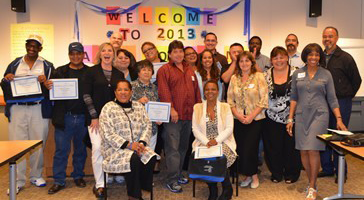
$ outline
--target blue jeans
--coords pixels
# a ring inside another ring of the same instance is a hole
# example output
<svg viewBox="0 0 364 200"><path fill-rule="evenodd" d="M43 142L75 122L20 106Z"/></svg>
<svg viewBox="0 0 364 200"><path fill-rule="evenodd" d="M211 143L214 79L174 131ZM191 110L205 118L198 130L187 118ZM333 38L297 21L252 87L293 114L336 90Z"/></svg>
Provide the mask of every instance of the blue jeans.
<svg viewBox="0 0 364 200"><path fill-rule="evenodd" d="M182 168L186 153L188 149L189 141L192 129L192 120L178 120L177 124L172 122L162 124L164 127L162 136L164 141L164 147L166 163L167 167L166 174L166 183L169 184L177 182L182 173Z"/></svg>
<svg viewBox="0 0 364 200"><path fill-rule="evenodd" d="M73 140L73 147L74 151L73 156L73 171L70 175L75 179L83 178L84 174L84 167L87 155L86 147L82 140L87 132L87 128L85 125L85 115L74 115L67 113L64 118L65 122L65 129L63 130L56 128L55 131L55 137L56 149L55 154L53 160L53 173L55 184L65 185L66 173L66 169L71 146L71 140Z"/></svg>
<svg viewBox="0 0 364 200"><path fill-rule="evenodd" d="M325 151L321 151L320 154L321 166L324 173L331 174L336 173L337 176L338 172L338 153L329 146L327 145ZM348 127L349 124L352 107L352 98L341 98L343 99L338 99L342 120L345 126ZM333 113L334 112L330 112L329 121L329 128L332 129L337 129L336 126L336 119ZM347 165L345 162L345 174L347 174Z"/></svg>

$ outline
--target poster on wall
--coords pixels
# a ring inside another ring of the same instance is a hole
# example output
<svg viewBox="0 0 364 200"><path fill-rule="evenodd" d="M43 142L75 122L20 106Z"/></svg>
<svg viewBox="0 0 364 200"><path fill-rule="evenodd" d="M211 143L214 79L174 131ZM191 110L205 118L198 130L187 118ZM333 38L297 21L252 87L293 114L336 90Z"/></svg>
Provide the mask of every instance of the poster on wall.
<svg viewBox="0 0 364 200"><path fill-rule="evenodd" d="M24 56L26 54L25 43L27 39L30 34L35 34L40 35L43 39L43 48L40 54L42 57L52 62L54 61L54 26L51 24L11 24L11 58L12 60L18 57Z"/></svg>

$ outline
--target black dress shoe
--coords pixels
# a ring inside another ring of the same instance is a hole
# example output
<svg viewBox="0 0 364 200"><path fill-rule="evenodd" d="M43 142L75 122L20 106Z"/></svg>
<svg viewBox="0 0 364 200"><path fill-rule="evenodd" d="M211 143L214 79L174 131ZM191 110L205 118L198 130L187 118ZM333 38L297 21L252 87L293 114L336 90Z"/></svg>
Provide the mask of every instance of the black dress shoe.
<svg viewBox="0 0 364 200"><path fill-rule="evenodd" d="M82 179L84 178L78 178L80 179L75 179L74 181L77 187L83 188L86 187L86 182Z"/></svg>
<svg viewBox="0 0 364 200"><path fill-rule="evenodd" d="M48 194L54 194L61 190L65 188L65 185L54 184L48 191Z"/></svg>
<svg viewBox="0 0 364 200"><path fill-rule="evenodd" d="M330 174L323 171L320 171L318 174L318 178L325 177L335 176L334 175L334 173Z"/></svg>
<svg viewBox="0 0 364 200"><path fill-rule="evenodd" d="M95 194L96 198L103 198L105 194L104 189L103 187L98 188L96 189L95 185L93 188L93 193Z"/></svg>

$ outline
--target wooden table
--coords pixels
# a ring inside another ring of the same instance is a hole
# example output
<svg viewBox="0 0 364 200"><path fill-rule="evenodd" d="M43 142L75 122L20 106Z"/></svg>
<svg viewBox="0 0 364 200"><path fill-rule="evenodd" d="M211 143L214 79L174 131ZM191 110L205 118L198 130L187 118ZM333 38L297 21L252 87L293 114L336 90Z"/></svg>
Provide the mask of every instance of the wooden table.
<svg viewBox="0 0 364 200"><path fill-rule="evenodd" d="M364 195L362 195L344 194L344 190L345 168L345 154L349 153L350 154L362 160L364 160L364 147L352 147L346 146L342 144L338 141L327 141L325 136L323 135L318 135L317 137L328 145L330 145L338 154L339 163L338 168L338 192L337 194L330 197L328 197L324 198L324 200L345 199L364 199Z"/></svg>
<svg viewBox="0 0 364 200"><path fill-rule="evenodd" d="M42 140L16 140L12 141L0 141L0 166L2 166L8 163L9 163L9 186L10 190L9 195L9 199L14 200L16 199L16 161L32 149L42 144Z"/></svg>

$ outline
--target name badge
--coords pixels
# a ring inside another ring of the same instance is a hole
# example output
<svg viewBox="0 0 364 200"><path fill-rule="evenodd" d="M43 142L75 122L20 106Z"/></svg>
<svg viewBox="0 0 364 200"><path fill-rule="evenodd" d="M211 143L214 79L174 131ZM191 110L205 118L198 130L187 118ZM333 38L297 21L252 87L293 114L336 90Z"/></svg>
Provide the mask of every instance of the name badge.
<svg viewBox="0 0 364 200"><path fill-rule="evenodd" d="M303 73L298 73L297 78L304 78L306 74L305 72L301 72Z"/></svg>
<svg viewBox="0 0 364 200"><path fill-rule="evenodd" d="M254 88L254 84L249 84L248 87L249 89Z"/></svg>
<svg viewBox="0 0 364 200"><path fill-rule="evenodd" d="M195 80L194 76L191 76L193 82L194 80L195 82Z"/></svg>

